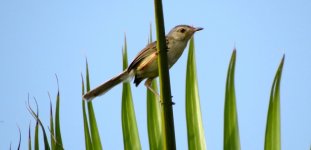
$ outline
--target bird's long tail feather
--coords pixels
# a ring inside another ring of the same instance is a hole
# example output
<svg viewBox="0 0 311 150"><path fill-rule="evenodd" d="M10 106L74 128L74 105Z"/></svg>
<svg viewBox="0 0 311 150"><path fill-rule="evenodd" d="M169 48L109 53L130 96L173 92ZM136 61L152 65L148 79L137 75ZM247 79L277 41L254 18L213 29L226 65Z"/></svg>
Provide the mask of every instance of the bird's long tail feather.
<svg viewBox="0 0 311 150"><path fill-rule="evenodd" d="M83 95L83 99L89 101L90 101L96 97L104 94L112 88L118 84L125 81L130 77L131 77L131 73L128 72L128 70L126 70L117 76L111 79L99 86Z"/></svg>

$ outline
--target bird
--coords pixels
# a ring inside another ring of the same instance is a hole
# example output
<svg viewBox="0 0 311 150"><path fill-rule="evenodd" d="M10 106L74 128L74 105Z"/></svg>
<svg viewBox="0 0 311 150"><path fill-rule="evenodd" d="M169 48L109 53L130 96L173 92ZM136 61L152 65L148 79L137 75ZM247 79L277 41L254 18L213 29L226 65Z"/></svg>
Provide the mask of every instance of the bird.
<svg viewBox="0 0 311 150"><path fill-rule="evenodd" d="M151 84L154 78L158 77L158 56L157 41L154 41L146 46L145 48L141 50L127 68L123 72L107 81L83 95L83 100L90 101L99 96L104 94L112 88L117 85L123 82L127 81L134 76L134 84L137 86L146 78L145 85L150 91L159 96L159 95L153 88L152 90ZM171 68L175 64L182 54L187 45L188 42L194 34L194 33L204 29L200 27L195 27L188 25L178 25L171 29L170 31L166 36L167 53L167 57L168 67Z"/></svg>

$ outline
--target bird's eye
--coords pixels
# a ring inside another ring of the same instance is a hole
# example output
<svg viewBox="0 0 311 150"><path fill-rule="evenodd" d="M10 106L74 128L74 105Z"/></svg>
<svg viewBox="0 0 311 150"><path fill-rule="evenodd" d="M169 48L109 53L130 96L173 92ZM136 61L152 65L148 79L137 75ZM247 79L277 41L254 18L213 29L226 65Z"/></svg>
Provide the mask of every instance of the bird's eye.
<svg viewBox="0 0 311 150"><path fill-rule="evenodd" d="M182 27L179 31L182 33L184 33L186 30L183 28Z"/></svg>

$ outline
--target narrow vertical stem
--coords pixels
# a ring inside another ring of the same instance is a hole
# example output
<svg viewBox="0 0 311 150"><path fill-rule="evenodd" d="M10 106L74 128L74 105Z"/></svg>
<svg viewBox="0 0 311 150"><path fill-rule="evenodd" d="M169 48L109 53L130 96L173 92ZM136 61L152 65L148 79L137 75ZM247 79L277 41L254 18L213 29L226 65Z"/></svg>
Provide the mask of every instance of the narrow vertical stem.
<svg viewBox="0 0 311 150"><path fill-rule="evenodd" d="M175 138L174 123L172 104L170 84L169 71L167 59L166 41L165 34L164 21L162 5L162 0L154 0L155 10L155 15L157 35L157 45L159 57L158 58L159 73L160 83L160 92L162 103L163 128L163 143L164 149L173 150L177 149L176 148Z"/></svg>

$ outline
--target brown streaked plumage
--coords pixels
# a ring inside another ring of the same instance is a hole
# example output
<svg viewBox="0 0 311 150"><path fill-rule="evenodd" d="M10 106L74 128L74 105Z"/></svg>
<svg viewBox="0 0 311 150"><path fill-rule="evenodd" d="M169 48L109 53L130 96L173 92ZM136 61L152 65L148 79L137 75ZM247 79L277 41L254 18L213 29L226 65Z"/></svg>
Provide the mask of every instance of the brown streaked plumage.
<svg viewBox="0 0 311 150"><path fill-rule="evenodd" d="M142 80L146 79L145 86L154 93L158 95L151 87L151 82L154 78L158 76L158 58L157 45L156 41L149 44L142 50L138 54L126 70L125 70L120 74L118 76L114 77L101 85L83 95L83 99L90 101L96 97L105 93L112 88L120 83L125 81L129 78L135 76L134 82L137 87L140 84ZM167 46L167 50L168 62L169 68L173 66L182 54L188 42L195 32L204 29L202 28L197 28L187 25L178 25L171 30L166 36Z"/></svg>

